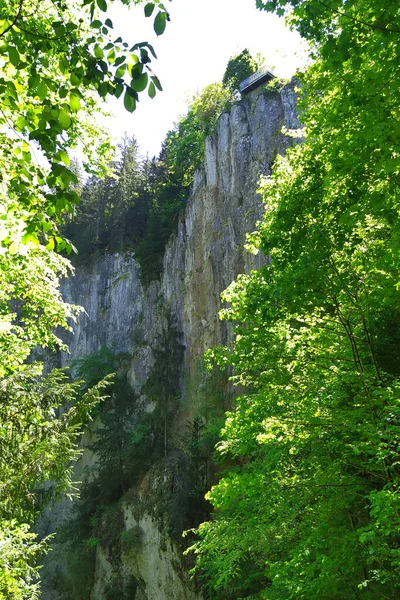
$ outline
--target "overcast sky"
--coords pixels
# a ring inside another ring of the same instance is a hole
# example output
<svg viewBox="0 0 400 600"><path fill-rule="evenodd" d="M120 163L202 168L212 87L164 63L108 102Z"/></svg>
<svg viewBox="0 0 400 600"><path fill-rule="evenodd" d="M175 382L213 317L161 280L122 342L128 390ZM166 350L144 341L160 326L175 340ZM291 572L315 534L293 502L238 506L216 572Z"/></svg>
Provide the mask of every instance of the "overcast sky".
<svg viewBox="0 0 400 600"><path fill-rule="evenodd" d="M248 48L253 55L260 52L278 76L289 77L305 63L306 51L301 46L299 35L289 31L285 26L283 20L255 8L255 0L175 0L166 3L171 19L163 35L157 38L152 29L153 20L144 18L143 5L129 9L123 6L114 6L110 13L116 34L121 36L130 43L145 41L152 43L159 58L151 65L161 81L164 90L151 100L144 93L140 94L140 101L134 114L127 113L123 108L121 100L116 103L114 99L107 105L116 115L109 123L113 134L117 140L126 132L136 136L143 154L155 155L159 153L162 140L175 121L186 112L188 94L202 89L206 85L222 79L229 58Z"/></svg>

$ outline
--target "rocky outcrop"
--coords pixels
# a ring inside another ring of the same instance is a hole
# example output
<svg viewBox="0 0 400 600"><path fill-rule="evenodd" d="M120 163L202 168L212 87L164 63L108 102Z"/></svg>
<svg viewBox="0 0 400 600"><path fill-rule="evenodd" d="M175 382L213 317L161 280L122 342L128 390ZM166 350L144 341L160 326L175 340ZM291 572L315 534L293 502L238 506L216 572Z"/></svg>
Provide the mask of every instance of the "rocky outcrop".
<svg viewBox="0 0 400 600"><path fill-rule="evenodd" d="M196 411L192 396L201 382L203 353L213 345L227 344L230 334L228 326L217 319L221 306L220 294L238 274L259 266L267 259L244 252L245 234L254 230L263 208L257 189L260 175L268 175L275 156L284 152L293 140L281 132L283 126L289 129L298 129L294 86L289 84L281 92L269 93L253 92L220 117L216 134L207 139L204 166L196 174L191 193L175 234L169 242L164 257L162 278L146 288L142 286L139 267L132 253L106 255L89 265L79 267L74 277L64 284L64 293L67 300L85 308L70 342L71 355L62 357L63 364L70 363L72 358L95 352L105 346L124 357L127 380L137 395L139 409L151 414L157 407L157 399L146 394L145 385L154 369L157 343L171 324L179 335L179 344L183 347L180 386L181 401L176 407L170 434L175 441L188 417ZM174 472L172 459L163 457L155 475L150 472L143 478L141 488L128 493L123 508L124 537L132 541L131 546L122 546L119 576L132 583L126 597L142 600L194 600L201 597L190 584L178 547L162 530L143 486L167 494ZM91 595L91 600L107 600L106 589L115 574L113 562L105 549L98 546ZM63 598L52 587L55 557L52 566L44 576L44 600ZM82 460L91 462L87 451Z"/></svg>
<svg viewBox="0 0 400 600"><path fill-rule="evenodd" d="M182 342L186 349L184 369L186 373L208 347L227 342L226 325L218 320L218 313L221 307L220 294L238 274L259 266L266 259L247 253L244 249L247 233L253 231L262 214L263 206L257 191L260 176L269 174L272 163L278 153L283 153L292 142L291 138L282 134L282 128L299 129L293 85L288 85L279 93L257 94L257 90L219 118L217 134L207 139L204 166L197 172L187 207L179 222L177 231L168 244L164 258L161 281L153 282L146 291L140 283L140 271L133 254L106 255L88 267L81 266L64 287L66 300L83 306L85 310L70 341L70 356L64 356L63 361L68 363L72 357L93 353L103 346L112 347L118 352L131 354L132 359L128 377L133 387L138 389L145 383L147 374L152 366L151 348L162 324L159 320L161 303L167 304L183 337Z"/></svg>

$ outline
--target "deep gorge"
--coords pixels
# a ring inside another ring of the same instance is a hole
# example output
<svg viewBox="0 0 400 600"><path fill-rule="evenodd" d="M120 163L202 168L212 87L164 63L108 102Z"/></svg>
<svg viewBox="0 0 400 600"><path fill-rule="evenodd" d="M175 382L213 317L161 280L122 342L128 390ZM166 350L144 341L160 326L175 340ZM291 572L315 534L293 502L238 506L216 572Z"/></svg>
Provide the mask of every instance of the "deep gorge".
<svg viewBox="0 0 400 600"><path fill-rule="evenodd" d="M182 556L181 532L206 518L208 508L202 497L216 477L211 459L213 440L210 433L207 449L193 451L199 430L221 416L232 403L232 388L224 374L206 372L203 355L211 346L229 344L231 331L228 325L219 321L220 294L239 273L246 273L265 262L265 257L251 255L245 251L246 233L253 231L263 212L263 207L257 191L260 176L269 174L274 158L294 142L282 129L299 129L293 83L276 92L253 91L220 117L216 133L207 139L203 166L196 173L188 201L165 251L161 278L143 286L139 267L132 252L104 253L87 262L79 262L74 276L63 283L64 299L85 308L69 340L70 355L62 354L59 359L63 367L93 355L108 360L117 374L114 403L109 415L121 411L116 426L124 430L137 458L131 461L129 452L123 459L133 471L100 511L91 497L92 512L87 516L97 534L87 541L91 555L82 575L82 558L72 550L68 534L58 534L52 551L46 559L42 580L43 600L111 599L162 600L189 600L202 597L200 588L189 581L188 572L190 561ZM99 416L83 439L84 453L76 468L75 478L89 483L96 479L99 457L94 448L98 439ZM68 529L73 512L67 499L48 513L41 529L47 533L55 529Z"/></svg>

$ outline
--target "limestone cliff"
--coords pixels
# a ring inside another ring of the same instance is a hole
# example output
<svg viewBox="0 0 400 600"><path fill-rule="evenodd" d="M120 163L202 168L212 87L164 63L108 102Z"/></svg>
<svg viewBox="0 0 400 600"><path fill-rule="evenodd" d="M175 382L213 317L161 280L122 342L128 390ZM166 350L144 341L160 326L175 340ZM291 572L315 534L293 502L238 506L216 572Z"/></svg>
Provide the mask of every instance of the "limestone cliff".
<svg viewBox="0 0 400 600"><path fill-rule="evenodd" d="M283 153L292 140L280 130L298 128L293 85L288 85L281 92L267 93L253 92L220 117L216 134L207 140L204 165L196 174L191 193L174 235L166 248L161 279L153 282L145 289L141 284L139 267L132 253L105 255L89 265L79 267L74 277L64 283L65 299L86 308L70 342L71 355L61 357L64 365L72 358L97 352L102 347L111 348L116 355L123 356L122 376L126 378L136 397L134 411L149 415L156 412L159 400L147 385L157 364L160 340L165 340L172 328L181 349L178 381L179 397L165 409L165 446L161 456L142 473L136 486L127 492L121 504L118 561L113 560L113 546L97 545L90 595L91 600L105 600L109 598L134 598L138 600L194 600L202 595L189 581L181 550L166 526L162 516L170 491L179 488L179 440L185 429L186 422L196 416L204 389L203 354L212 345L228 343L230 334L227 325L217 319L221 307L220 294L238 274L259 266L266 258L247 254L243 247L247 232L253 231L263 209L257 190L260 175L268 174L277 153ZM69 599L55 581L62 570L63 544L57 544L44 572L43 587L45 600ZM86 450L76 476L81 477L83 465L94 465L96 458ZM113 592L113 580L124 581L119 587L119 595ZM169 347L165 341L164 350L168 355ZM68 510L63 507L64 518Z"/></svg>

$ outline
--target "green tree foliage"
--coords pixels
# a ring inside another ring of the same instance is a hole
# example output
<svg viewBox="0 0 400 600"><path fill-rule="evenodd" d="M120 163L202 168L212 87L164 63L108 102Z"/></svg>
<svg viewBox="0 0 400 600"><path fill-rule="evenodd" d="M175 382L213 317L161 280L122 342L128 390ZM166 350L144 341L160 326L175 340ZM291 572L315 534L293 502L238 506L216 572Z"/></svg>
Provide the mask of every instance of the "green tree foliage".
<svg viewBox="0 0 400 600"><path fill-rule="evenodd" d="M142 279L146 284L160 275L166 243L176 228L180 212L184 206L193 180L195 170L201 166L204 156L206 136L215 132L217 120L221 113L229 108L232 95L220 83L208 85L200 94L195 95L190 102L188 114L179 121L167 135L158 159L141 160L136 140L124 138L112 166L112 174L104 179L94 176L89 179L82 190L81 204L67 224L65 234L77 247L83 258L99 250L117 251L123 248L133 249L142 267Z"/></svg>
<svg viewBox="0 0 400 600"><path fill-rule="evenodd" d="M79 308L63 303L59 287L59 277L65 276L72 270L67 260L48 251L42 246L28 248L22 245L20 250L14 254L6 251L0 254L0 377L15 372L28 357L36 345L53 348L64 347L57 334L56 327L69 328L68 318L76 318Z"/></svg>
<svg viewBox="0 0 400 600"><path fill-rule="evenodd" d="M2 6L0 14L0 52L3 63L0 91L2 101L0 149L3 173L1 195L8 217L14 221L18 218L22 221L26 241L37 243L39 231L53 245L57 242L61 250L66 243L48 235L55 230L54 218L70 211L79 198L69 185L77 180L70 167L69 151L81 141L89 160L106 151L105 140L100 136L100 145L96 141L99 132L86 119L96 108L93 92L99 97L124 95L124 104L129 111L134 109L140 92L147 88L150 95L154 95L156 87L161 88L158 80L149 67L154 50L148 43L142 43L130 46L120 38L114 39L112 22L106 15L107 3L102 0L86 0L81 3L43 2L32 0L12 0ZM160 33L159 20L168 18L163 4L157 3L156 30ZM37 147L48 161L48 169L37 164L34 154ZM9 135L12 129L17 135Z"/></svg>
<svg viewBox="0 0 400 600"><path fill-rule="evenodd" d="M105 506L119 499L137 479L140 473L145 467L147 463L145 453L151 453L150 449L146 443L150 428L148 424L138 421L140 411L137 402L137 397L127 381L127 371L130 360L124 355L116 355L110 348L104 347L97 352L79 359L75 363L78 377L82 378L85 383L85 389L89 389L105 378L115 372L113 384L108 398L102 405L98 415L101 425L96 429L95 440L90 448L95 454L98 460L91 474L92 487L96 488L97 504L101 506Z"/></svg>
<svg viewBox="0 0 400 600"><path fill-rule="evenodd" d="M178 543L182 544L182 535L185 530L196 525L208 517L210 506L204 497L208 487L208 468L212 449L208 447L208 435L205 431L205 425L201 418L197 417L187 423L184 432L181 436L179 459L175 468L175 485L170 494L166 508L170 531Z"/></svg>
<svg viewBox="0 0 400 600"><path fill-rule="evenodd" d="M2 392L0 436L4 459L0 464L2 522L0 526L0 597L9 600L36 597L38 592L36 558L46 545L37 542L29 530L43 506L68 487L70 460L77 456L75 449L77 436L89 405L98 394L95 390L78 401L78 392L59 372L43 378L39 368L23 366L36 346L54 348L63 346L56 333L58 327L69 328L69 318L75 318L80 310L62 302L58 280L70 271L69 262L52 251L71 251L72 245L59 234L58 225L66 214L71 214L78 200L79 178L71 159L71 150L80 145L85 156L85 167L101 173L108 162L110 143L89 117L97 112L98 100L110 95L123 98L128 111L134 110L140 92L146 89L152 98L161 85L149 67L154 50L147 42L131 45L113 35L113 24L106 14L107 2L103 0L66 1L10 0L0 6L0 164L0 388ZM162 34L169 16L161 3L155 2L145 5L145 15L155 14L154 27L157 34ZM75 407L57 418L57 408L72 401ZM38 492L47 478L55 481L41 498Z"/></svg>
<svg viewBox="0 0 400 600"><path fill-rule="evenodd" d="M30 527L48 502L67 489L69 481L68 461L77 457L76 442L84 416L83 411L68 412L57 419L57 408L77 399L77 389L69 386L63 375L59 373L43 379L37 366L28 368L23 365L37 345L53 349L64 347L57 334L57 326L69 328L69 319L77 316L79 309L62 302L59 286L59 276L65 275L71 270L68 261L42 246L21 244L13 248L12 243L8 250L1 246L0 257L1 302L0 307L0 388L1 392L0 439L1 450L0 471L0 509L2 517L0 528L0 599L17 600L36 597L39 587L37 583L37 559L46 549L46 543L36 543L36 536L30 532ZM20 223L3 220L3 228L17 237L21 232ZM42 487L48 478L54 481L47 494L39 497L38 486ZM81 405L83 409L86 400Z"/></svg>
<svg viewBox="0 0 400 600"><path fill-rule="evenodd" d="M155 440L155 432L162 430L151 415L145 413L126 378L129 361L125 355L117 355L109 348L104 348L75 362L77 373L85 381L85 388L89 388L103 379L106 374L115 371L113 384L109 389L109 395L99 408L92 443L88 447L96 458L94 466L88 469L79 488L80 493L73 506L72 516L57 533L58 539L66 544L64 568L54 583L54 588L64 600L83 600L87 598L93 584L96 547L100 545L108 554L116 571L120 570L123 544L129 542L124 526L122 503L127 492L138 483L152 463L162 455L162 440ZM123 583L122 578L114 590L119 591Z"/></svg>
<svg viewBox="0 0 400 600"><path fill-rule="evenodd" d="M239 84L245 79L254 73L260 68L259 63L256 59L252 57L248 49L244 49L241 53L231 58L229 61L222 80L224 86L232 93L239 88Z"/></svg>
<svg viewBox="0 0 400 600"><path fill-rule="evenodd" d="M71 488L72 463L80 454L76 443L82 432L82 425L100 398L99 392L104 388L104 383L91 388L82 397L79 383L70 383L64 373L56 370L44 378L38 365L29 365L15 373L2 378L0 390L0 474L1 487L0 494L0 509L2 520L0 531L0 597L9 600L37 599L39 591L37 561L47 549L46 539L37 543L37 536L29 530L46 507Z"/></svg>
<svg viewBox="0 0 400 600"><path fill-rule="evenodd" d="M400 57L400 21L396 5L369 0L321 3L314 0L286 2L280 0L258 4L279 14L292 8L289 20L311 44L314 61L303 77L304 94L301 106L308 140L278 159L272 178L263 183L261 190L268 210L249 248L271 256L271 264L236 280L223 296L230 304L223 317L236 323L236 335L232 350L215 349L214 358L221 364L233 364L235 380L247 390L237 401L236 410L228 413L219 451L234 464L208 495L215 509L214 520L199 526L200 541L192 547L198 556L198 569L212 598L317 599L329 600L395 598L399 597L399 405L400 381L399 342L399 230L398 205L400 178L399 146L396 133L399 127L399 81L396 68Z"/></svg>
<svg viewBox="0 0 400 600"><path fill-rule="evenodd" d="M188 113L168 132L162 146L162 150L157 161L153 162L151 173L153 177L150 187L152 191L149 215L142 242L136 245L135 253L142 266L142 278L147 283L161 274L162 261L167 241L176 229L180 213L188 197L196 169L200 168L204 159L206 137L215 132L219 116L230 108L232 100L231 93L220 83L214 83L205 87L200 94L194 95L189 103Z"/></svg>
<svg viewBox="0 0 400 600"><path fill-rule="evenodd" d="M133 244L142 237L147 222L149 207L148 190L149 176L148 161L141 162L137 142L134 137L129 138L125 135L118 147L116 157L109 166L110 174L104 178L92 175L83 186L80 198L80 203L73 215L67 222L63 229L66 235L76 246L83 260L97 251L106 249L116 251Z"/></svg>
<svg viewBox="0 0 400 600"><path fill-rule="evenodd" d="M109 145L89 118L97 106L94 93L101 98L109 94L118 96L122 92L135 99L138 91L133 89L146 71L150 77L149 89L158 81L149 71L151 48L146 43L130 47L119 38L113 41L111 20L105 16L106 2L85 1L82 5L21 0L6 3L0 9L0 54L2 58L0 96L2 101L0 147L2 174L0 185L0 276L1 283L0 334L1 371L7 373L17 368L28 356L35 345L54 347L58 340L54 332L58 326L66 327L70 316L76 316L77 310L63 303L59 291L58 279L69 271L68 262L52 253L53 249L71 251L71 245L58 234L58 221L72 210L78 199L77 188L79 183L75 166L70 164L70 150L83 143L88 163L96 164L95 156L103 157L100 162L107 162ZM166 14L163 5L157 4L157 14ZM37 161L37 153L42 154L42 161Z"/></svg>
<svg viewBox="0 0 400 600"><path fill-rule="evenodd" d="M166 162L168 177L171 184L175 178L186 188L192 184L195 169L200 167L204 159L205 137L215 132L217 121L221 113L229 109L232 101L231 94L225 89L221 83L214 83L205 87L200 94L194 95L189 104L188 112L168 134L163 145L162 159Z"/></svg>
<svg viewBox="0 0 400 600"><path fill-rule="evenodd" d="M170 450L169 436L169 429L173 415L176 411L177 401L179 396L181 371L183 359L184 347L181 342L181 334L177 327L174 319L170 312L164 308L164 326L160 335L156 341L156 345L152 348L155 364L143 390L147 396L158 403L159 422L161 426L156 433L156 442L161 449L166 458Z"/></svg>
<svg viewBox="0 0 400 600"><path fill-rule="evenodd" d="M82 538L82 531L90 527L90 517L86 518L88 513L100 515L104 508L119 500L132 485L136 482L148 463L148 459L153 451L150 436L151 428L145 419L141 421L137 397L128 383L126 378L129 361L125 355L117 355L109 348L104 347L97 352L77 360L75 366L78 375L85 383L85 389L89 389L115 371L113 382L108 398L103 402L97 415L100 423L96 430L93 443L89 446L96 456L97 461L83 489L82 497L77 504L78 517L77 521L78 537ZM82 513L86 514L83 524Z"/></svg>

